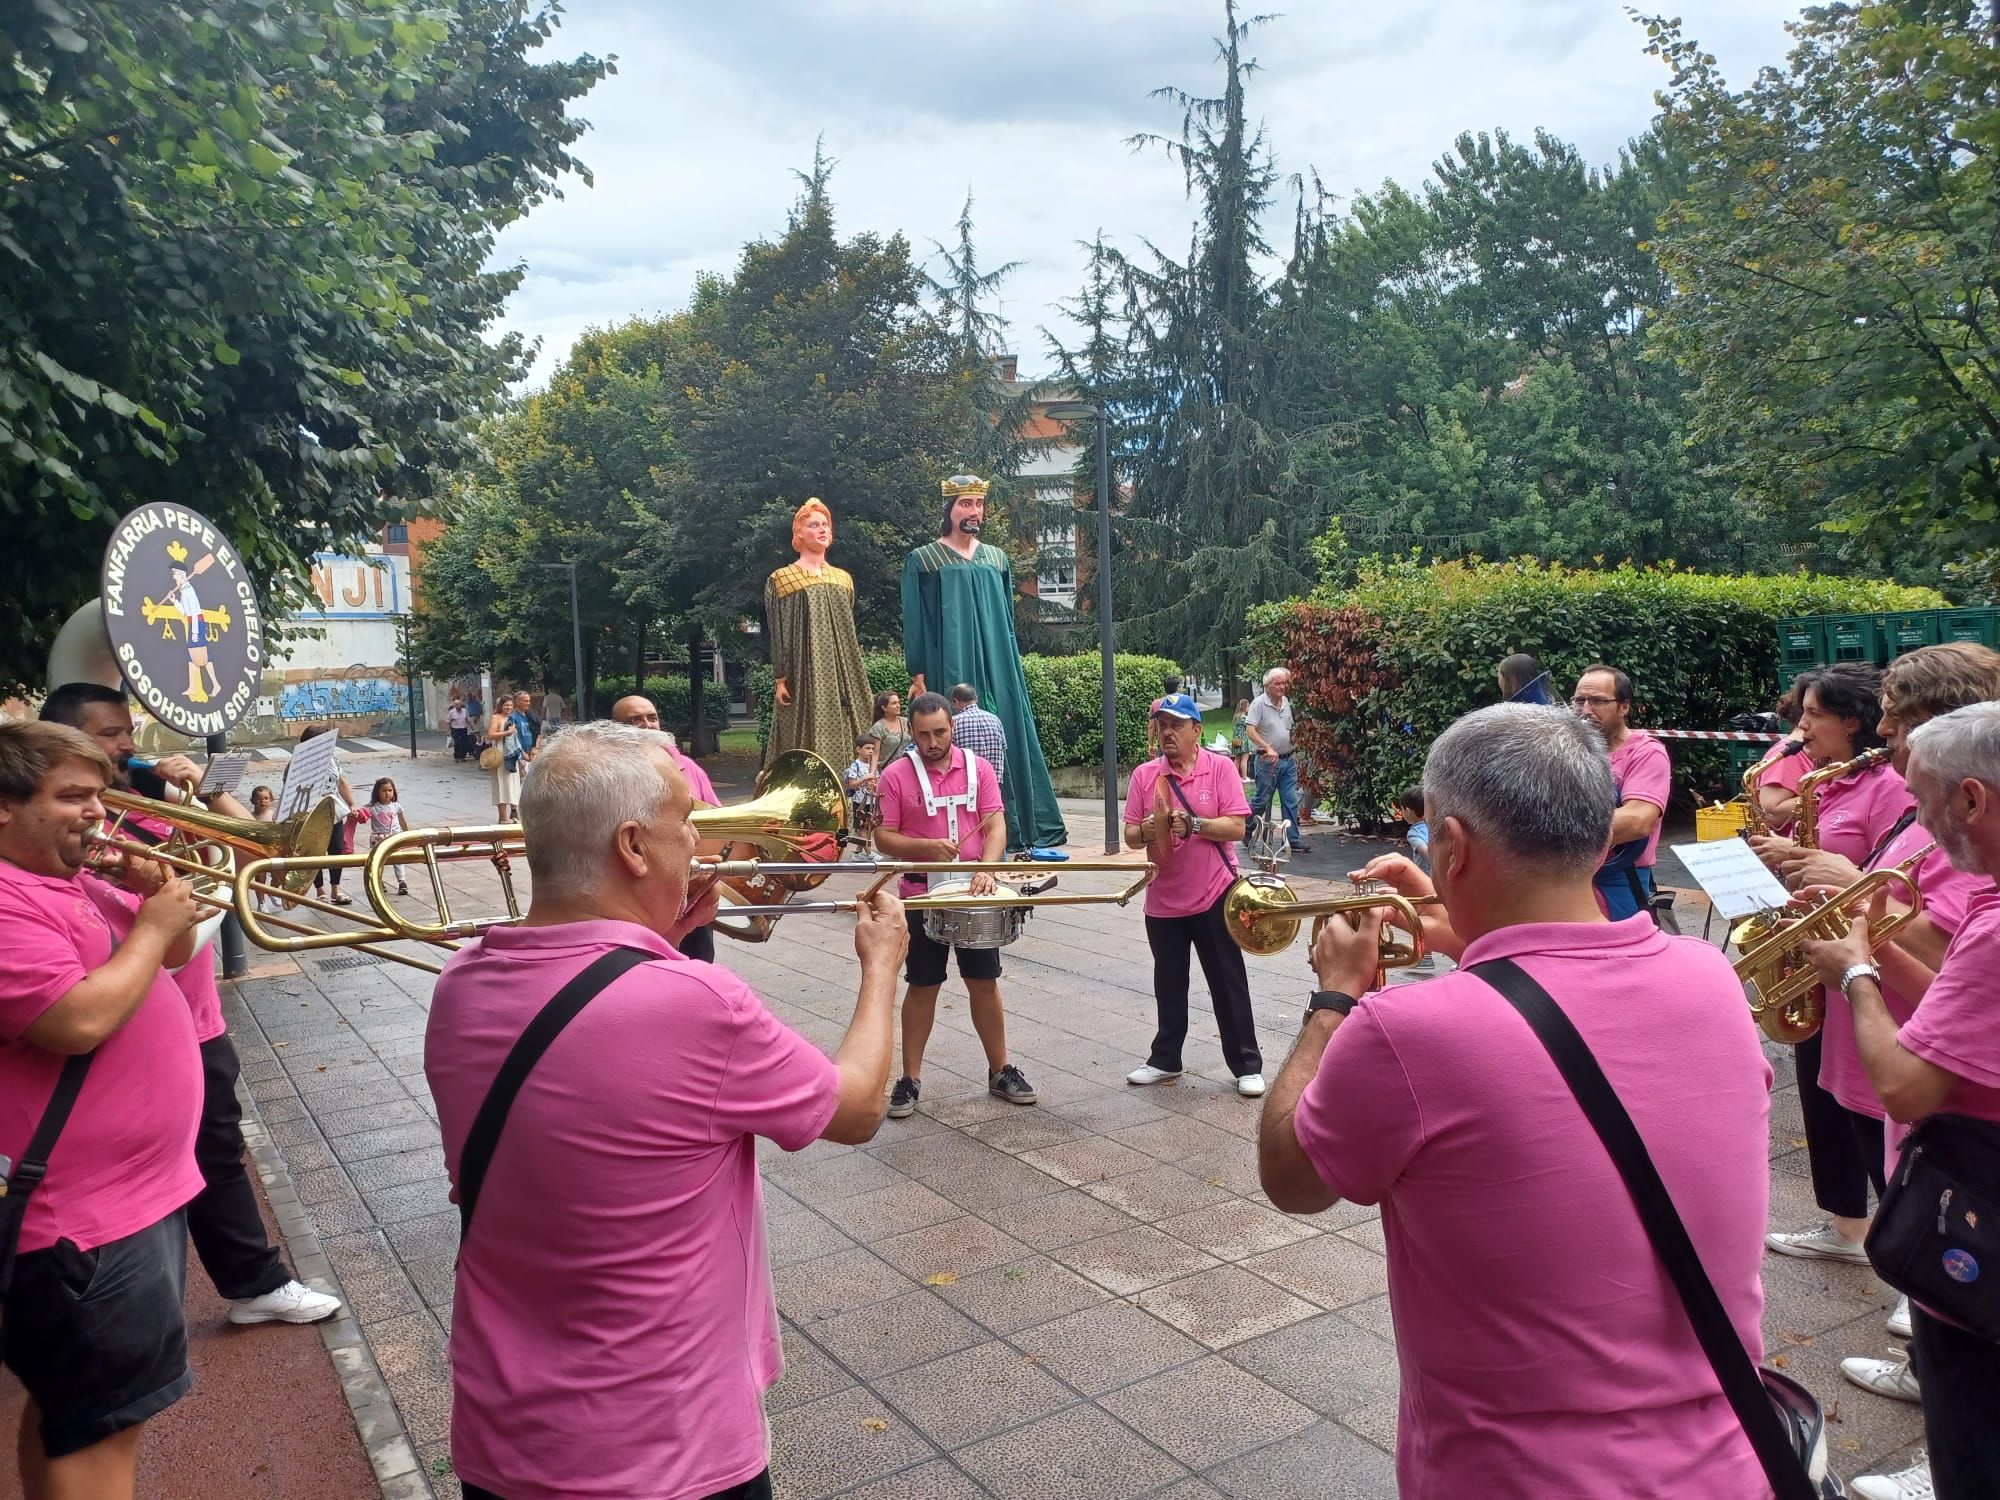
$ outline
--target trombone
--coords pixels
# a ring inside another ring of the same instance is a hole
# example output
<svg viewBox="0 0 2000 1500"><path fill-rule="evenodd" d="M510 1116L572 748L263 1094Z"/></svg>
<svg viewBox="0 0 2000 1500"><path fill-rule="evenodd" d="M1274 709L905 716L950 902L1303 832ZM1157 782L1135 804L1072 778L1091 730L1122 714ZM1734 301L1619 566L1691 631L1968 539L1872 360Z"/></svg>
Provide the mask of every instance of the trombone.
<svg viewBox="0 0 2000 1500"><path fill-rule="evenodd" d="M1247 874L1239 876L1224 896L1223 917L1231 938L1247 952L1264 957L1284 951L1297 939L1302 921L1313 918L1312 934L1315 938L1330 916L1355 915L1387 907L1397 924L1383 929L1378 958L1381 969L1415 966L1427 955L1418 908L1438 903L1436 895L1412 899L1387 890L1358 890L1352 895L1301 900L1288 884L1275 875ZM1399 927L1408 937L1395 936Z"/></svg>
<svg viewBox="0 0 2000 1500"><path fill-rule="evenodd" d="M725 883L760 875L780 884L812 875L815 885L830 875L858 874L875 877L856 897L834 900L725 907L721 917L765 924L754 934L729 933L749 941L762 941L769 936L769 921L782 916L855 912L894 880L906 876L994 874L998 877L1041 877L1024 883L1024 889L983 894L956 892L916 895L902 902L910 912L973 910L1004 905L1011 908L1088 904L1125 906L1151 883L1158 869L1152 864L1110 859L1066 861L1055 867L1030 861L942 862L871 859L833 863L711 860L697 857L690 868L693 878L713 877ZM1058 872L1114 870L1133 877L1115 891L1070 893L1050 891Z"/></svg>

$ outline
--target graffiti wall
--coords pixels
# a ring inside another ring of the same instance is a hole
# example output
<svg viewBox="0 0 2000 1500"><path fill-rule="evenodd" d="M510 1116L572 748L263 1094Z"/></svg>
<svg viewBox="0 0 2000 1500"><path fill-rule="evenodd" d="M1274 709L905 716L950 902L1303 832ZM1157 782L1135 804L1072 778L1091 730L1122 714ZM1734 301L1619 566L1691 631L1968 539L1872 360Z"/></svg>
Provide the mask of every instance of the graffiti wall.
<svg viewBox="0 0 2000 1500"><path fill-rule="evenodd" d="M292 724L361 716L398 717L406 713L409 700L408 686L400 680L379 676L352 678L321 678L285 683L277 699L278 718Z"/></svg>

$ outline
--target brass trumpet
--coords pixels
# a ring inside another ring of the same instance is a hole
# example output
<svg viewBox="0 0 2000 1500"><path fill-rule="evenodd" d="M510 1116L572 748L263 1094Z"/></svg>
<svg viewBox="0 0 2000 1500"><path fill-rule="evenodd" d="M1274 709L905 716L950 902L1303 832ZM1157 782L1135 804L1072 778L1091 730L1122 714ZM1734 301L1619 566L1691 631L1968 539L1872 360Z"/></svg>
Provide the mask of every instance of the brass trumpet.
<svg viewBox="0 0 2000 1500"><path fill-rule="evenodd" d="M1776 1042L1795 1043L1811 1038L1822 1026L1824 1018L1824 984L1810 963L1805 962L1799 950L1803 942L1834 939L1847 932L1854 906L1870 904L1882 890L1898 885L1909 909L1889 913L1869 926L1870 952L1880 948L1925 907L1912 871L1936 848L1935 842L1924 847L1899 866L1872 871L1782 925L1743 952L1732 967L1745 986L1750 1008L1763 1032Z"/></svg>
<svg viewBox="0 0 2000 1500"><path fill-rule="evenodd" d="M1328 917L1389 908L1409 940L1394 936L1397 927L1384 927L1379 955L1379 968L1409 967L1421 962L1426 953L1418 907L1436 903L1436 896L1413 899L1388 891L1369 891L1346 896L1301 900L1281 878L1274 875L1248 874L1239 876L1224 896L1224 922L1233 940L1247 952L1265 957L1283 951L1296 940L1302 921L1311 916L1315 938Z"/></svg>

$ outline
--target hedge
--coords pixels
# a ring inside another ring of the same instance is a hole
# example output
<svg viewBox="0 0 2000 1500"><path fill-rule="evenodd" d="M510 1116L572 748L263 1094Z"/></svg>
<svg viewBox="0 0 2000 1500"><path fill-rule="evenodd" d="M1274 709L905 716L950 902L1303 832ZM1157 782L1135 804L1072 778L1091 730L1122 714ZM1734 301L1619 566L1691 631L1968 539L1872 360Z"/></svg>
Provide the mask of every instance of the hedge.
<svg viewBox="0 0 2000 1500"><path fill-rule="evenodd" d="M1779 695L1776 619L1793 615L1940 608L1947 602L1934 591L1879 582L1809 575L1753 576L1709 575L1666 567L1590 571L1525 561L1496 564L1368 561L1354 586L1266 607L1252 621L1262 650L1293 667L1299 716L1295 741L1312 765L1319 790L1343 815L1371 823L1385 814L1396 794L1418 781L1429 742L1460 715L1498 700L1495 672L1500 659L1519 650L1534 654L1550 669L1552 696L1565 699L1583 667L1601 661L1620 666L1634 679L1634 724L1712 730L1733 714L1771 709ZM1725 750L1672 745L1678 785L1706 798L1724 792Z"/></svg>
<svg viewBox="0 0 2000 1500"><path fill-rule="evenodd" d="M662 727L672 731L685 743L691 735L693 726L687 675L683 673L664 676L649 676L644 679L643 694L654 703L660 714ZM728 727L731 708L730 695L724 684L708 679L704 681L704 697L709 725L717 733ZM608 715L611 707L618 699L632 693L630 676L598 683L594 696L600 712Z"/></svg>
<svg viewBox="0 0 2000 1500"><path fill-rule="evenodd" d="M1030 701L1045 758L1050 766L1099 764L1102 752L1101 659L1095 652L1069 656L1026 655L1022 658ZM1116 719L1120 762L1129 766L1143 757L1146 748L1148 711L1166 676L1181 671L1176 663L1164 657L1119 653L1113 659L1116 688ZM906 692L910 680L903 655L895 652L865 653L863 662L873 691ZM750 668L749 682L758 702L760 746L770 734L773 672L767 663ZM932 685L947 690L950 684Z"/></svg>

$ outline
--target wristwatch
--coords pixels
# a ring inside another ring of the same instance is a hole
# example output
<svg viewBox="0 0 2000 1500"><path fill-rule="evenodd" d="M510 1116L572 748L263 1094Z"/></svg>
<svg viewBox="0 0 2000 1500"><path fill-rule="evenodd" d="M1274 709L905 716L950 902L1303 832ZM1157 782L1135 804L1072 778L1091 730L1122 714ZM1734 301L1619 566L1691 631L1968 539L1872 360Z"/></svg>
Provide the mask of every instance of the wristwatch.
<svg viewBox="0 0 2000 1500"><path fill-rule="evenodd" d="M1205 820L1199 816L1189 813L1189 838L1201 837L1205 824Z"/></svg>
<svg viewBox="0 0 2000 1500"><path fill-rule="evenodd" d="M1841 975L1838 987L1844 998L1849 996L1851 984L1860 977L1868 977L1879 987L1881 982L1881 970L1871 962L1851 964Z"/></svg>
<svg viewBox="0 0 2000 1500"><path fill-rule="evenodd" d="M1334 1010L1344 1017L1349 1014L1358 1002L1357 997L1337 990L1319 990L1311 993L1305 1015L1307 1022L1315 1013L1325 1010Z"/></svg>

